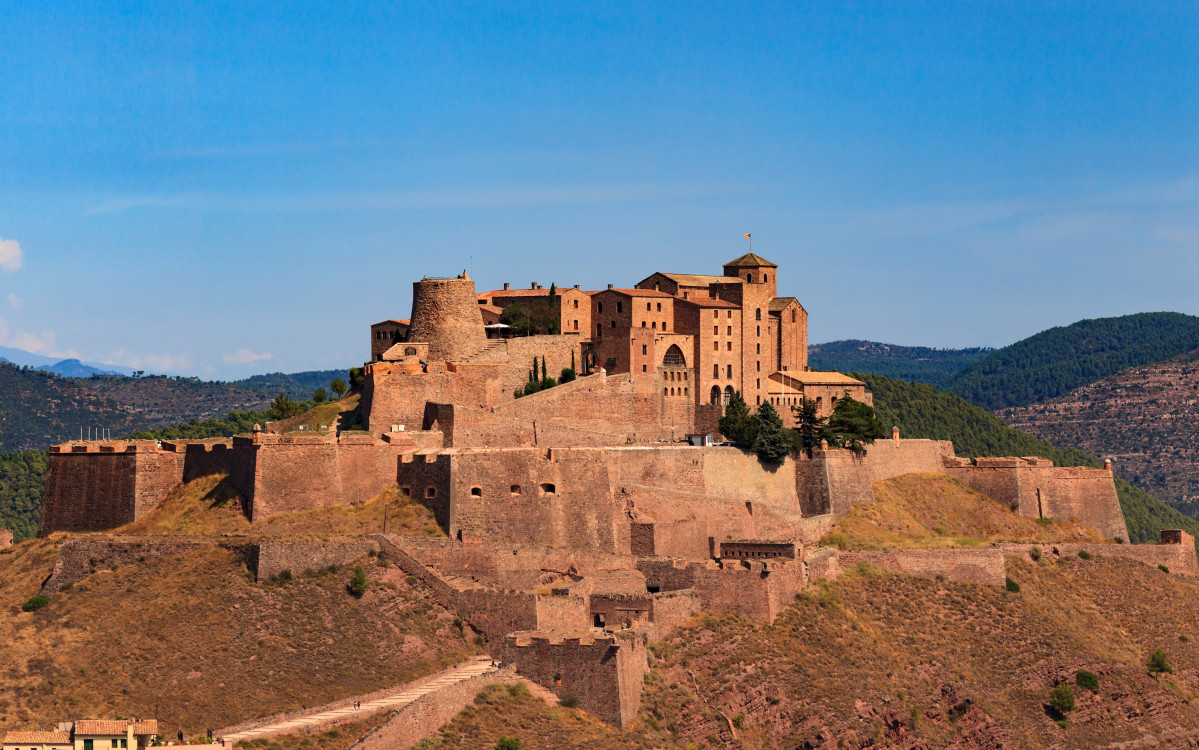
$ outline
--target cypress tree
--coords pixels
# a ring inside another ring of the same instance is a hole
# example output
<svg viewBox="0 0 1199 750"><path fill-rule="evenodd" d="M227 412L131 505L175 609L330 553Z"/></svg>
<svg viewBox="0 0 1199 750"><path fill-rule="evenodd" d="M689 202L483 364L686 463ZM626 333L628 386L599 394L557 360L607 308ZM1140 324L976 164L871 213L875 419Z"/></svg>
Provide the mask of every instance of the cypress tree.
<svg viewBox="0 0 1199 750"><path fill-rule="evenodd" d="M757 420L749 411L748 407L739 391L734 391L725 409L725 414L719 419L719 428L721 433L739 447L747 449L753 448L757 430Z"/></svg>

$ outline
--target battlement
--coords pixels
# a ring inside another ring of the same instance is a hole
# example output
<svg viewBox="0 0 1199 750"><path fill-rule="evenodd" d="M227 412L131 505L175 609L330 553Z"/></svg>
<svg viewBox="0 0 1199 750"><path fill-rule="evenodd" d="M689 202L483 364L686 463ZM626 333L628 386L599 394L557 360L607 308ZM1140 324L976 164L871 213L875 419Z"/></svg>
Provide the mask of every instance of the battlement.
<svg viewBox="0 0 1199 750"><path fill-rule="evenodd" d="M715 537L710 537L709 542L712 558L717 559L753 559L762 560L780 558L798 560L803 558L803 545L797 540L776 541L760 540L728 540L718 541Z"/></svg>

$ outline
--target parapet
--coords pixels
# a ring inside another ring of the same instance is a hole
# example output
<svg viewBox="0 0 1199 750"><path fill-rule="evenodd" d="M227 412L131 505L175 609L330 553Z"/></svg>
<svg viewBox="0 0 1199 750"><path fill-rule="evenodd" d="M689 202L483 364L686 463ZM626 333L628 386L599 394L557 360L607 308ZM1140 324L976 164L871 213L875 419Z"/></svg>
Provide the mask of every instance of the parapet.
<svg viewBox="0 0 1199 750"><path fill-rule="evenodd" d="M1160 543L1163 545L1185 545L1189 547L1194 547L1194 536L1184 530L1178 529L1171 529L1169 530L1161 530L1160 535Z"/></svg>

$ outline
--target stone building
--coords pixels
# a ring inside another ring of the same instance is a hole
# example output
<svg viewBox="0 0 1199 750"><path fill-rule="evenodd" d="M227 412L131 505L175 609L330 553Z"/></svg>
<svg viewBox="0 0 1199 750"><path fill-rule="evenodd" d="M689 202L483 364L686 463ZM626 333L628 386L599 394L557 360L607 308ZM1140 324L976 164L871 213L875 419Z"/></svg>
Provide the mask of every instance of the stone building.
<svg viewBox="0 0 1199 750"><path fill-rule="evenodd" d="M158 722L153 720L79 720L60 722L55 731L11 731L6 733L3 743L3 750L134 750L150 746L158 732Z"/></svg>

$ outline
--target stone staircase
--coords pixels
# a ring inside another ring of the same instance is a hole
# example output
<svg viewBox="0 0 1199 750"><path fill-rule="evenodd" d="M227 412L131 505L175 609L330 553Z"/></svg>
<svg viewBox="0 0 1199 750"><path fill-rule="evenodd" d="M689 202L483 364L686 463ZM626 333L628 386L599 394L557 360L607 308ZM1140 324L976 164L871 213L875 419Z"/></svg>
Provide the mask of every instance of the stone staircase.
<svg viewBox="0 0 1199 750"><path fill-rule="evenodd" d="M466 357L460 361L465 363L476 362L490 362L506 360L506 356L502 357L499 355L506 355L507 351L507 342L504 340L489 340L487 344L479 351Z"/></svg>

